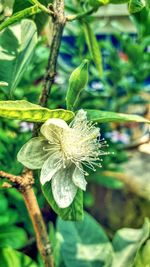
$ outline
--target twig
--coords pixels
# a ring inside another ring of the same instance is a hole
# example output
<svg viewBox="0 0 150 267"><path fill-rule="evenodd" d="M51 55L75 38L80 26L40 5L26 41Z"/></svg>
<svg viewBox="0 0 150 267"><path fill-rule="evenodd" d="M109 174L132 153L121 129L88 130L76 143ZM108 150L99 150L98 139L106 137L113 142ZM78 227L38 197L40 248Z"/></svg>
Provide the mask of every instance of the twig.
<svg viewBox="0 0 150 267"><path fill-rule="evenodd" d="M92 13L96 12L97 9L93 8L91 8L91 9L76 15L68 15L66 18L67 21L72 21L81 19L87 16L87 15L91 15Z"/></svg>

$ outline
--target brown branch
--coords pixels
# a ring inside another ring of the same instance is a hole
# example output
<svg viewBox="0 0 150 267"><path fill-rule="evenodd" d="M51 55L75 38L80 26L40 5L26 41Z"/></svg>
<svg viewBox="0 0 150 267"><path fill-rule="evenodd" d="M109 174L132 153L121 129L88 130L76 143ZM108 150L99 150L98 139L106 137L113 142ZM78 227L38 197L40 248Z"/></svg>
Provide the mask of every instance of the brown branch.
<svg viewBox="0 0 150 267"><path fill-rule="evenodd" d="M49 59L48 60L48 64L46 72L44 79L43 89L40 97L39 104L42 106L46 106L47 104L48 99L50 95L51 88L54 82L54 80L56 73L56 69L58 56L64 27L66 22L66 19L64 13L64 0L55 0L54 3L53 9L54 11L54 15L52 19L53 26L52 39L51 43Z"/></svg>
<svg viewBox="0 0 150 267"><path fill-rule="evenodd" d="M37 246L41 255L43 259L43 261L46 267L53 267L54 265L53 261L52 250L50 242L48 236L45 224L38 204L33 190L30 186L30 188L26 189L23 191L22 192L26 206L32 222L35 232L36 236Z"/></svg>
<svg viewBox="0 0 150 267"><path fill-rule="evenodd" d="M17 176L3 171L0 171L0 176L1 178L5 178L11 182L22 194L29 214L33 225L36 236L37 246L42 257L45 265L45 267L52 267L54 266L53 262L52 251L45 225L39 206L36 197L32 188L34 181L32 173L32 171L28 169L25 169L21 176ZM9 185L8 187L9 184L11 188L11 184L5 183L3 184L5 188L9 188Z"/></svg>

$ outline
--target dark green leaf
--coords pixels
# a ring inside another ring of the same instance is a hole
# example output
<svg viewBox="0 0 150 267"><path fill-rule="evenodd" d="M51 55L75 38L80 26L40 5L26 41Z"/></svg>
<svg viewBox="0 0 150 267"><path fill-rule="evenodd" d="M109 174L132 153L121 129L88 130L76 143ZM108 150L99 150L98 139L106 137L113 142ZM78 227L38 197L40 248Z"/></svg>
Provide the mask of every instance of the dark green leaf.
<svg viewBox="0 0 150 267"><path fill-rule="evenodd" d="M42 186L43 193L47 200L50 205L57 214L64 220L68 220L79 221L83 219L83 194L82 190L77 189L79 190L78 191L74 200L72 204L67 208L59 208L54 199L52 193L51 187L51 183L49 182L48 182L43 185L45 186Z"/></svg>

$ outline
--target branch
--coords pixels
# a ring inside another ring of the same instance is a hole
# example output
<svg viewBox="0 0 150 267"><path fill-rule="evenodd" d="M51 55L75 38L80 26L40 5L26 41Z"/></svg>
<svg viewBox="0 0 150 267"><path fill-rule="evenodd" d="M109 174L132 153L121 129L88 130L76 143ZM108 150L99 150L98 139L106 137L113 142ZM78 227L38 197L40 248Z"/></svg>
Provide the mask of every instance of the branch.
<svg viewBox="0 0 150 267"><path fill-rule="evenodd" d="M89 10L76 15L68 15L66 18L67 21L72 21L81 19L87 16L87 15L91 15L93 13L97 11L97 9L93 8Z"/></svg>
<svg viewBox="0 0 150 267"><path fill-rule="evenodd" d="M34 192L32 188L31 187L22 192L27 209L29 214L35 231L37 244L39 251L43 259L43 260L45 267L52 267L54 266L52 252L51 243L50 245L49 239L44 221L36 198Z"/></svg>
<svg viewBox="0 0 150 267"><path fill-rule="evenodd" d="M40 97L39 104L42 106L46 106L47 104L48 99L50 95L52 84L53 86L55 76L56 74L57 61L60 47L61 41L62 36L64 27L66 22L66 19L64 13L64 0L55 0L54 3L53 9L54 11L54 16L52 20L53 25L52 40L50 49L50 53L48 61L48 64L46 72L44 79L43 89Z"/></svg>
<svg viewBox="0 0 150 267"><path fill-rule="evenodd" d="M13 183L18 190L22 193L26 206L32 222L36 236L37 246L42 257L45 265L45 267L52 267L54 266L53 262L52 251L45 225L38 203L33 190L32 186L34 182L32 171L28 169L25 169L21 176L16 176L12 174L2 171L0 171L0 177L8 179L11 183ZM5 183L4 182L4 187L7 188L11 187L11 184Z"/></svg>

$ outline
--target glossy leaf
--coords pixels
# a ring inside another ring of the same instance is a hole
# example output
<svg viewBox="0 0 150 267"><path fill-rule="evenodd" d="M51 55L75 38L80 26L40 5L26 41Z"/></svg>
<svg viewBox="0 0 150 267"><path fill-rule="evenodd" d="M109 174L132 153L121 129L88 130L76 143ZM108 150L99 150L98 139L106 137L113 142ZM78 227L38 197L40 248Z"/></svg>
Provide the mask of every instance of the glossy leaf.
<svg viewBox="0 0 150 267"><path fill-rule="evenodd" d="M0 101L0 117L3 117L12 119L16 119L24 121L37 122L43 122L50 118L60 118L66 121L71 119L74 115L73 112L61 109L51 110L29 102L24 100L19 100L21 101Z"/></svg>
<svg viewBox="0 0 150 267"><path fill-rule="evenodd" d="M113 245L115 254L112 265L112 267L132 267L136 255L140 248L148 238L150 233L149 221L150 220L146 219L142 229L131 229L125 228L118 231L114 237L113 241Z"/></svg>
<svg viewBox="0 0 150 267"><path fill-rule="evenodd" d="M67 208L59 208L54 199L52 193L51 187L51 183L49 182L48 182L43 185L42 188L43 193L47 200L50 205L56 213L57 214L64 220L66 220L79 221L83 219L83 194L82 190L77 189L79 190L78 191L74 200L72 204Z"/></svg>
<svg viewBox="0 0 150 267"><path fill-rule="evenodd" d="M99 75L100 79L101 78L103 74L102 57L99 45L95 35L94 35L93 31L88 23L84 22L83 24L83 28L84 32L87 45L92 59L98 71Z"/></svg>
<svg viewBox="0 0 150 267"><path fill-rule="evenodd" d="M0 266L3 267L14 267L12 266L21 267L38 267L36 263L30 258L24 254L16 251L11 248L3 248L1 249L0 250Z"/></svg>
<svg viewBox="0 0 150 267"><path fill-rule="evenodd" d="M113 253L111 245L104 231L100 225L89 215L85 212L84 220L81 222L66 222L58 218L57 226L58 236L61 243L61 251L65 265L67 267L99 267L110 266L112 259Z"/></svg>
<svg viewBox="0 0 150 267"><path fill-rule="evenodd" d="M88 109L87 112L88 119L92 121L101 123L110 122L123 122L121 123L128 122L137 122L150 123L150 121L146 119L141 116L129 114L118 113L106 111L96 110L92 110Z"/></svg>
<svg viewBox="0 0 150 267"><path fill-rule="evenodd" d="M88 80L88 60L85 59L80 65L80 66L75 69L72 73L69 80L69 89L68 87L66 98L67 108L72 110L75 108L78 101L80 95L82 91L83 91L87 84Z"/></svg>
<svg viewBox="0 0 150 267"><path fill-rule="evenodd" d="M26 19L21 21L21 23L14 26L9 27L0 33L0 80L7 82L8 84L7 90L11 92L12 93L14 89L15 89L21 78L33 54L34 49L37 41L37 36L36 27L33 21L31 21Z"/></svg>

